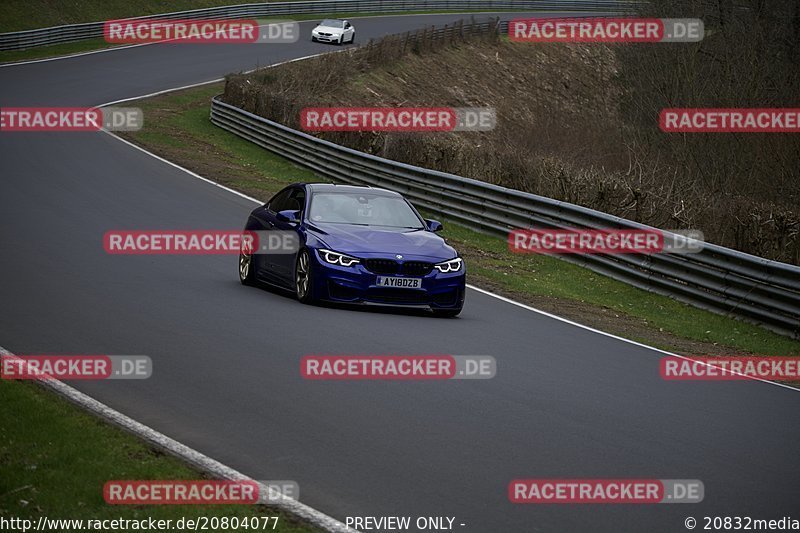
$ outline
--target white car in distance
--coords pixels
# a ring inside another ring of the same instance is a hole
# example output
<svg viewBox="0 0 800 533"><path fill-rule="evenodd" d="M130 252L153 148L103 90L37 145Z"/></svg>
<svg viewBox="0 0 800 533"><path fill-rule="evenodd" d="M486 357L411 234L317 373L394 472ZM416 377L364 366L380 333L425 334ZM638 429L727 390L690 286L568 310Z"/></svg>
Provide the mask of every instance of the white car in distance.
<svg viewBox="0 0 800 533"><path fill-rule="evenodd" d="M312 31L312 42L323 42L340 44L347 43L353 43L355 38L355 29L349 21L341 19L325 19L318 24Z"/></svg>

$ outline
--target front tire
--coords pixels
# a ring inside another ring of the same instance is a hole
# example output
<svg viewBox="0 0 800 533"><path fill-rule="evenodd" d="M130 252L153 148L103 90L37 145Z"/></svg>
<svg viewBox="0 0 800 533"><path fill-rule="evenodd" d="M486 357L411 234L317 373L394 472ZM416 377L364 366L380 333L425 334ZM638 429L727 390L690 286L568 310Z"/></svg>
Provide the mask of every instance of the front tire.
<svg viewBox="0 0 800 533"><path fill-rule="evenodd" d="M302 303L307 304L313 303L312 268L312 262L308 250L304 248L298 253L295 268L295 290L297 299Z"/></svg>
<svg viewBox="0 0 800 533"><path fill-rule="evenodd" d="M355 39L355 31L354 31L349 42L351 44L353 44Z"/></svg>

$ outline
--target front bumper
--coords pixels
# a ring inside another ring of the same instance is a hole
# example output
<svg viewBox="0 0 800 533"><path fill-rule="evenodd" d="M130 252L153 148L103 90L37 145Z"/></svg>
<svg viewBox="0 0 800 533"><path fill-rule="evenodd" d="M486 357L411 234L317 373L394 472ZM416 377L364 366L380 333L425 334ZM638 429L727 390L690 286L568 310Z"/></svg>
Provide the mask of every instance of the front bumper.
<svg viewBox="0 0 800 533"><path fill-rule="evenodd" d="M323 35L319 33L312 32L312 38L320 42L334 43L338 43L341 36L334 34Z"/></svg>
<svg viewBox="0 0 800 533"><path fill-rule="evenodd" d="M385 287L376 285L379 274L369 271L362 263L349 267L344 267L323 262L316 251L312 254L314 291L316 299L345 303L370 304L411 307L426 307L432 309L461 309L464 303L466 275L466 267L462 264L461 271L444 274L435 269L425 275L394 275L390 277L413 278L421 278L421 288L417 289Z"/></svg>

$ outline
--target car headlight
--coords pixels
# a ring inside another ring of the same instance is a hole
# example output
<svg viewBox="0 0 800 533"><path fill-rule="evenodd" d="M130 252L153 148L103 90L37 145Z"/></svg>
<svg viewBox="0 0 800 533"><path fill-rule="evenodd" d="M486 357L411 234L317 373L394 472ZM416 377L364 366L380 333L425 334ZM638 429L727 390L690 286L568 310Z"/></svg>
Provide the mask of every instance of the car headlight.
<svg viewBox="0 0 800 533"><path fill-rule="evenodd" d="M436 269L440 272L445 273L458 272L462 267L463 262L461 258L456 258L451 260L440 263L434 265Z"/></svg>
<svg viewBox="0 0 800 533"><path fill-rule="evenodd" d="M319 253L321 257L326 263L347 267L360 263L359 259L340 253L320 248Z"/></svg>

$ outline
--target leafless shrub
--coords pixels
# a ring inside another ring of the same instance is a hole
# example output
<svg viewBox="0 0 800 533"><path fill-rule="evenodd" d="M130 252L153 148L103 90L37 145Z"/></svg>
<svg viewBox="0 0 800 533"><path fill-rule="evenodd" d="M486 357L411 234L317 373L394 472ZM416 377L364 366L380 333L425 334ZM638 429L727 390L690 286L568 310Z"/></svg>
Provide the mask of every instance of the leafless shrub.
<svg viewBox="0 0 800 533"><path fill-rule="evenodd" d="M385 106L406 105L495 106L498 116L498 129L487 133L325 133L326 139L387 158L465 176L578 204L666 229L700 228L711 242L785 262L800 264L800 136L789 134L665 134L658 129L658 113L665 107L800 107L800 3L795 0L653 0L650 16L704 19L707 35L701 44L574 45L524 46L501 41L492 27L461 23L445 32L430 29L371 42L368 46L228 78L224 98L227 102L296 128L301 108L310 106L363 105Z"/></svg>

